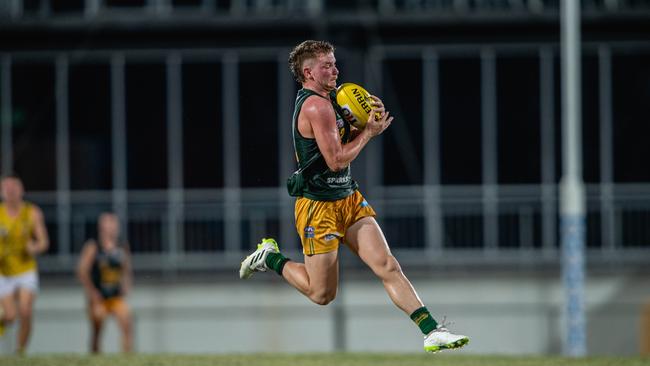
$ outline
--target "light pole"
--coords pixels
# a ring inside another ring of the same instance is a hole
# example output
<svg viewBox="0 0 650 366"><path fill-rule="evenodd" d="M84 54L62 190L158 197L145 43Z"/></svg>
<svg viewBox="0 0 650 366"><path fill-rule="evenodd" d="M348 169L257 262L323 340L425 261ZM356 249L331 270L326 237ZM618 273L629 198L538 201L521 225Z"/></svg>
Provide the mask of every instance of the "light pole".
<svg viewBox="0 0 650 366"><path fill-rule="evenodd" d="M563 174L560 184L560 193L561 205L560 210L562 267L562 276L565 296L564 300L563 321L565 327L563 349L565 355L577 357L586 355L585 314L584 304L585 260L585 196L582 175L581 153L582 149L581 138L581 75L580 0L563 0L561 10L562 101Z"/></svg>

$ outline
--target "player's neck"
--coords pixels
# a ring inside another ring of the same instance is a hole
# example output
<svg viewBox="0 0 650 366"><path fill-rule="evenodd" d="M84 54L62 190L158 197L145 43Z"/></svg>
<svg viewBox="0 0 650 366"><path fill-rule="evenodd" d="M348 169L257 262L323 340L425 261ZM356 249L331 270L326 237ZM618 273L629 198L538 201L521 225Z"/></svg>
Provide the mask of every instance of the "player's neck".
<svg viewBox="0 0 650 366"><path fill-rule="evenodd" d="M4 205L8 215L11 217L14 217L18 215L23 205L23 201L3 201Z"/></svg>
<svg viewBox="0 0 650 366"><path fill-rule="evenodd" d="M315 92L321 96L327 98L328 98L329 94L329 91L324 89L323 87L316 83L308 81L307 80L304 84L303 82L303 88L308 89Z"/></svg>
<svg viewBox="0 0 650 366"><path fill-rule="evenodd" d="M111 250L117 246L117 240L114 238L108 237L104 237L100 235L100 244L104 250Z"/></svg>

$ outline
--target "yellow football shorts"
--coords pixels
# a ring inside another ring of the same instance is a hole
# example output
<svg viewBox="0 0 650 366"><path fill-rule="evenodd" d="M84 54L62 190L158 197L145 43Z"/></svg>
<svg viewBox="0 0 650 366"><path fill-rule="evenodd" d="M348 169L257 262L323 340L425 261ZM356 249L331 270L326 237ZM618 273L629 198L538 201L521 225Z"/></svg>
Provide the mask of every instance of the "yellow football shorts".
<svg viewBox="0 0 650 366"><path fill-rule="evenodd" d="M335 201L317 201L302 197L297 199L295 205L295 217L296 229L301 239L304 255L310 255L327 253L338 249L340 242L343 242L348 228L362 218L376 215L375 211L367 202L359 191L355 191L351 196Z"/></svg>
<svg viewBox="0 0 650 366"><path fill-rule="evenodd" d="M108 314L115 314L124 313L128 311L128 306L123 297L121 296L114 297L105 299L104 298L103 305Z"/></svg>

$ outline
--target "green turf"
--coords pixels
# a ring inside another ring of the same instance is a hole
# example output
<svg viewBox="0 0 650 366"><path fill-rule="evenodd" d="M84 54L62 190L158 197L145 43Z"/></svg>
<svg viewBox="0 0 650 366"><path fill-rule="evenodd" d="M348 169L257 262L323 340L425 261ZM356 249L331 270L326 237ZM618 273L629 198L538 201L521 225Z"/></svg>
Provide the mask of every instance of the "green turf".
<svg viewBox="0 0 650 366"><path fill-rule="evenodd" d="M511 366L517 365L528 366L558 366L562 365L579 366L633 366L650 365L650 358L632 357L597 357L574 359L555 357L516 357L494 356L474 356L434 354L372 354L350 353L324 353L299 355L277 354L221 355L160 355L135 355L123 356L117 355L95 356L71 355L45 355L18 357L0 357L0 366L79 366L83 365L112 366L219 366L223 365L234 366L388 366Z"/></svg>

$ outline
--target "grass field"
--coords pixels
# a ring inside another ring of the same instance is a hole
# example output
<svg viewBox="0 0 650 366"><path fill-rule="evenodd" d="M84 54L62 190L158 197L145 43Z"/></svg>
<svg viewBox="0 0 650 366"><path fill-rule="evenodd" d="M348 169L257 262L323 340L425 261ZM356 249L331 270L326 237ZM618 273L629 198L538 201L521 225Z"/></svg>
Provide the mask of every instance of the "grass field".
<svg viewBox="0 0 650 366"><path fill-rule="evenodd" d="M169 354L120 356L116 355L98 356L64 355L45 355L21 357L0 357L0 366L79 366L83 365L112 366L226 366L371 366L512 366L516 365L529 366L558 366L562 365L579 366L633 366L650 365L650 358L632 357L595 357L576 359L556 357L525 357L481 356L413 354L374 354L352 353L325 353L321 354L286 355L280 354L218 355L183 355Z"/></svg>

